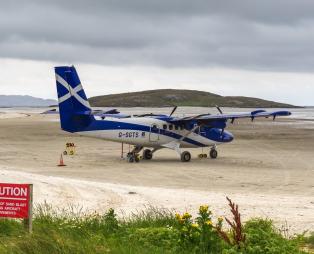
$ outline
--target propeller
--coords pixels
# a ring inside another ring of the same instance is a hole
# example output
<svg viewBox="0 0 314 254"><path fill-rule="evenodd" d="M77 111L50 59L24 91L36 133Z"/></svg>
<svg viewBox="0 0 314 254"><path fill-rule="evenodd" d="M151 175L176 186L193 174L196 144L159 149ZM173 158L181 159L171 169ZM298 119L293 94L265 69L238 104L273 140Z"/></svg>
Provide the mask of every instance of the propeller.
<svg viewBox="0 0 314 254"><path fill-rule="evenodd" d="M169 114L170 118L177 109L177 106L175 106L172 111L170 115Z"/></svg>
<svg viewBox="0 0 314 254"><path fill-rule="evenodd" d="M215 106L217 110L218 110L220 114L223 114L223 112L220 107L216 105L217 106Z"/></svg>
<svg viewBox="0 0 314 254"><path fill-rule="evenodd" d="M221 108L217 105L215 106L217 110L218 110L221 115L223 115L223 110L222 112ZM221 128L221 134L220 132L221 138L223 136L225 129L224 127L222 130Z"/></svg>

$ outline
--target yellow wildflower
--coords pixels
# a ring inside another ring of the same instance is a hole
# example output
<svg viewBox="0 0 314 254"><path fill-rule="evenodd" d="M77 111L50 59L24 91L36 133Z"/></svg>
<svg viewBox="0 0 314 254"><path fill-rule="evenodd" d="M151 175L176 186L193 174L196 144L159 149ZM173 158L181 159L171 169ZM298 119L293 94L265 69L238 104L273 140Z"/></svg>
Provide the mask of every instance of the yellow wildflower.
<svg viewBox="0 0 314 254"><path fill-rule="evenodd" d="M178 221L180 221L182 218L180 214L178 213L176 213L175 216Z"/></svg>
<svg viewBox="0 0 314 254"><path fill-rule="evenodd" d="M191 225L191 227L196 228L198 228L200 226L196 223L195 223Z"/></svg>
<svg viewBox="0 0 314 254"><path fill-rule="evenodd" d="M206 225L211 226L212 225L212 221L211 220L207 220L205 223Z"/></svg>
<svg viewBox="0 0 314 254"><path fill-rule="evenodd" d="M186 213L183 214L182 219L190 219L192 217L191 214L190 214L186 212Z"/></svg>
<svg viewBox="0 0 314 254"><path fill-rule="evenodd" d="M219 217L218 220L219 223L223 222L223 217Z"/></svg>
<svg viewBox="0 0 314 254"><path fill-rule="evenodd" d="M200 213L204 213L208 212L209 206L207 205L202 205L201 207L200 205L199 211Z"/></svg>

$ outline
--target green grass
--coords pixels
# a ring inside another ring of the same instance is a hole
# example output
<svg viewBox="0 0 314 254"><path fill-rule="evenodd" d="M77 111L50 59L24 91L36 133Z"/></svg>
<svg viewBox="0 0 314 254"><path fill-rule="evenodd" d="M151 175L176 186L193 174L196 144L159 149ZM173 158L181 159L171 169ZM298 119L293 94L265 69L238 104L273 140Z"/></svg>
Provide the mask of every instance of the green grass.
<svg viewBox="0 0 314 254"><path fill-rule="evenodd" d="M303 238L304 242L307 246L310 251L311 249L313 254L314 252L314 232L313 232L307 237L305 237Z"/></svg>
<svg viewBox="0 0 314 254"><path fill-rule="evenodd" d="M118 220L113 210L109 210L105 215L98 214L86 215L78 213L74 215L68 211L57 213L48 207L44 206L37 209L33 223L33 233L29 234L25 232L21 221L0 219L0 253L27 253L31 254L42 253L85 253L164 253L221 253L225 254L238 253L256 254L261 253L265 254L270 253L276 254L293 253L305 253L299 247L306 245L313 245L314 235L307 238L301 236L287 239L280 234L273 225L271 221L258 219L253 219L243 224L243 229L246 236L246 241L241 247L234 245L229 245L219 237L213 226L206 226L205 222L211 219L210 212L201 215L195 219L200 226L194 230L194 220L189 218L181 225L174 214L170 212L151 208L145 212L139 213L123 220ZM232 232L227 232L231 236Z"/></svg>

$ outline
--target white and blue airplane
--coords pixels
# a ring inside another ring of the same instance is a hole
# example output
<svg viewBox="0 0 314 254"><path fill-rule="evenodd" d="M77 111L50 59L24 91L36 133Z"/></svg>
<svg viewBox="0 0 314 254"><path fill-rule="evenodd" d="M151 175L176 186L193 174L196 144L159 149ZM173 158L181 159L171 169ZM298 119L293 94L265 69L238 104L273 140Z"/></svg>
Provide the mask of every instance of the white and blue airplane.
<svg viewBox="0 0 314 254"><path fill-rule="evenodd" d="M272 117L274 121L277 116L288 116L292 114L288 111L283 111L267 112L264 110L257 110L249 113L237 114L223 114L218 107L220 114L215 115L209 114L204 114L186 117L173 117L176 107L173 110L170 115L145 114L133 116L122 114L116 110L112 110L107 112L94 112L91 107L82 86L74 66L55 67L56 83L58 96L61 127L63 130L68 132L86 136L97 137L106 140L134 145L134 149L128 154L127 158L128 162L139 162L139 153L145 148L143 152L143 159L150 160L156 151L165 148L171 149L177 152L180 157L182 162L189 162L191 158L190 152L182 150L185 148L199 148L210 147L209 156L213 159L218 157L217 145L231 142L234 138L232 134L225 130L228 123L234 123L235 119L246 118L254 119L260 117L268 118ZM207 157L207 153L201 156Z"/></svg>

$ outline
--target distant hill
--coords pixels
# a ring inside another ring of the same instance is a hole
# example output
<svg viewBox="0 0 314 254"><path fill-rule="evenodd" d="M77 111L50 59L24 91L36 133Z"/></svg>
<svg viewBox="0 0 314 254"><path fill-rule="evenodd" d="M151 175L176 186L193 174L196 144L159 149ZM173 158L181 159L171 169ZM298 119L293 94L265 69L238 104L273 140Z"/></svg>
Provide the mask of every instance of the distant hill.
<svg viewBox="0 0 314 254"><path fill-rule="evenodd" d="M0 95L0 107L45 107L58 104L56 100L44 99L34 97L30 96L12 95Z"/></svg>
<svg viewBox="0 0 314 254"><path fill-rule="evenodd" d="M208 92L191 90L161 89L159 90L153 90L138 92L116 94L92 97L90 100L91 105L95 107L165 107L177 105L178 106L188 106L211 107L218 105L224 107L236 107L269 108L291 108L296 106L287 104L264 100L256 98L236 96L222 96Z"/></svg>

